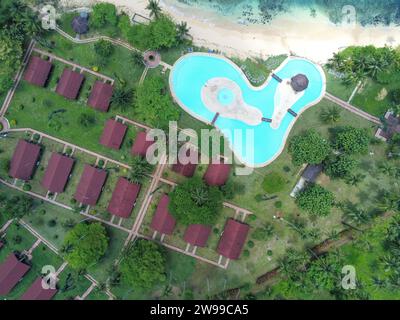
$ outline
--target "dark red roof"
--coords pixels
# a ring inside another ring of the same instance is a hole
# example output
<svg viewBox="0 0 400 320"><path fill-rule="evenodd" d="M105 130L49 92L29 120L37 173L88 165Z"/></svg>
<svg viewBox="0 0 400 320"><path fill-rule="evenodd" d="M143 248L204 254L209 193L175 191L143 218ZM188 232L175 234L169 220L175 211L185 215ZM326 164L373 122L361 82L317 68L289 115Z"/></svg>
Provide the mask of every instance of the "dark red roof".
<svg viewBox="0 0 400 320"><path fill-rule="evenodd" d="M21 297L20 300L51 300L53 296L57 293L58 289L50 289L52 288L47 289L43 288L42 281L42 277L38 277L35 281Z"/></svg>
<svg viewBox="0 0 400 320"><path fill-rule="evenodd" d="M228 219L226 224L222 235L218 244L217 251L219 254L227 258L235 260L239 258L248 233L250 227L247 225L232 219Z"/></svg>
<svg viewBox="0 0 400 320"><path fill-rule="evenodd" d="M40 154L41 149L39 145L33 144L21 139L18 143L14 152L13 156L11 160L9 174L12 177L23 180L30 180L33 173Z"/></svg>
<svg viewBox="0 0 400 320"><path fill-rule="evenodd" d="M105 146L111 148L119 150L124 138L125 134L127 130L127 126L115 120L111 119L107 120L107 121L100 139L100 143Z"/></svg>
<svg viewBox="0 0 400 320"><path fill-rule="evenodd" d="M229 177L231 168L229 164L226 164L222 162L218 163L213 163L209 164L209 165L206 172L204 176L204 179L208 185L213 186L220 186L224 185L227 181Z"/></svg>
<svg viewBox="0 0 400 320"><path fill-rule="evenodd" d="M145 157L148 149L153 143L154 145L154 140L152 140L149 136L149 140L146 140L146 136L147 136L146 132L142 131L137 134L137 135L134 143L132 147L131 152L133 155L139 155Z"/></svg>
<svg viewBox="0 0 400 320"><path fill-rule="evenodd" d="M72 169L75 160L71 158L58 153L52 153L42 181L41 183L44 188L53 193L59 193L63 192L67 182Z"/></svg>
<svg viewBox="0 0 400 320"><path fill-rule="evenodd" d="M205 247L208 239L211 232L211 227L206 225L196 224L192 224L194 225L189 225L186 230L184 236L184 240L190 244L194 246L203 247Z"/></svg>
<svg viewBox="0 0 400 320"><path fill-rule="evenodd" d="M48 61L44 60L37 56L32 56L24 76L24 79L32 84L44 87L49 76L50 72L52 68L52 63Z"/></svg>
<svg viewBox="0 0 400 320"><path fill-rule="evenodd" d="M100 81L96 81L93 87L87 103L88 103L88 105L100 111L106 112L108 111L113 92L113 87L111 84L102 82Z"/></svg>
<svg viewBox="0 0 400 320"><path fill-rule="evenodd" d="M67 98L72 99L76 99L78 95L79 91L84 79L83 75L70 69L66 68L63 72L61 77L57 85L56 90L57 93Z"/></svg>
<svg viewBox="0 0 400 320"><path fill-rule="evenodd" d="M0 263L0 295L7 295L18 283L28 271L30 268L30 266L18 260L18 259L14 253L11 253L1 265Z"/></svg>
<svg viewBox="0 0 400 320"><path fill-rule="evenodd" d="M198 152L194 150L189 148L184 151L183 150L184 161L180 161L180 156L178 155L177 163L172 166L172 170L186 177L193 177L195 171L197 166L198 160ZM185 155L186 152L186 157Z"/></svg>
<svg viewBox="0 0 400 320"><path fill-rule="evenodd" d="M100 195L107 176L107 171L100 169L96 168L86 164L83 173L81 177L74 197L78 201L83 204L88 205L96 205L97 202Z"/></svg>
<svg viewBox="0 0 400 320"><path fill-rule="evenodd" d="M159 202L151 223L151 228L161 233L162 234L172 234L173 231L176 223L175 218L168 212L169 198L166 194L164 194Z"/></svg>
<svg viewBox="0 0 400 320"><path fill-rule="evenodd" d="M108 211L112 214L124 218L129 218L130 215L134 207L136 200L141 188L141 185L134 183L129 182L126 178L120 177L117 183L108 207Z"/></svg>

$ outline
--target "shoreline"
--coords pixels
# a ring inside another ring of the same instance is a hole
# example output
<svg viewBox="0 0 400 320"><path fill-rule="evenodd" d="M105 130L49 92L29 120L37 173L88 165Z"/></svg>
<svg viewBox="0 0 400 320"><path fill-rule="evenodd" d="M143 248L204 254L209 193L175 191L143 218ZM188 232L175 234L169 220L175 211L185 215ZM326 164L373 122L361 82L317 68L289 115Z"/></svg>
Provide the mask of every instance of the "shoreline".
<svg viewBox="0 0 400 320"><path fill-rule="evenodd" d="M390 26L373 26L363 27L359 25L353 26L340 26L332 24L327 17L319 15L315 18L311 18L306 10L296 9L296 14L290 13L283 14L277 17L268 25L242 25L216 13L201 7L194 7L181 4L171 0L164 0L160 2L161 8L178 22L187 21L195 46L201 46L220 51L228 55L242 58L251 57L259 57L264 59L270 56L285 54L291 54L309 59L323 65L335 52L352 45L374 45L380 47L387 45L396 46L400 45L400 27ZM109 2L114 4L121 10L131 13L135 12L148 17L147 0L101 0L98 2ZM77 0L69 1L63 0L59 3L66 3L70 6L88 6L99 1L89 0Z"/></svg>

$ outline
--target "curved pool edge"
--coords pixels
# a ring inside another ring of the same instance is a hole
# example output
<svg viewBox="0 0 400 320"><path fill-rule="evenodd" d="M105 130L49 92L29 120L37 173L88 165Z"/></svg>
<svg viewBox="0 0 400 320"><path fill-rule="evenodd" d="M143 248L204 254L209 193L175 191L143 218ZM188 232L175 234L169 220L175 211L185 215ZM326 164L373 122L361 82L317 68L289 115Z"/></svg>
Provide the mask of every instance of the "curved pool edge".
<svg viewBox="0 0 400 320"><path fill-rule="evenodd" d="M214 125L213 127L227 140L234 157L247 167L256 169L257 168L262 168L267 166L276 160L283 152L287 144L287 140L294 126L302 114L310 108L321 102L326 93L326 86L327 84L326 75L321 65L312 61L312 60L301 57L293 56L289 56L282 62L278 68L272 70L266 81L260 86L254 86L249 80L241 68L230 59L222 55L200 52L195 52L186 54L179 58L173 65L168 80L171 94L175 103L176 103L186 112L194 118L208 125L212 125L209 121L199 116L191 110L177 98L174 87L172 83L173 73L175 66L185 59L190 56L203 56L219 58L230 64L242 77L246 83L252 90L259 91L265 89L273 79L272 74L277 73L284 68L287 63L291 60L303 60L312 63L318 70L322 78L322 87L320 96L314 101L303 107L294 120L288 127L282 140L282 144L280 148L273 157L265 162L256 164L254 163L249 163L242 158L241 155L237 154L234 150L232 142L226 137L218 126Z"/></svg>

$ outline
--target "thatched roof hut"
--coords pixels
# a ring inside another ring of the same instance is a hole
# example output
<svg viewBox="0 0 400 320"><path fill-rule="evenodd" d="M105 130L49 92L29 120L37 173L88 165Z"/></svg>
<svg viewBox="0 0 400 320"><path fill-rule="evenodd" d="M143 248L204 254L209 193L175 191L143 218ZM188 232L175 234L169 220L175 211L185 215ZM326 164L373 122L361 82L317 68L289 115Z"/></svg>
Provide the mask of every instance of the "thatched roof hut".
<svg viewBox="0 0 400 320"><path fill-rule="evenodd" d="M303 74L299 74L291 78L291 85L293 89L297 92L300 92L305 90L308 88L309 82L308 77Z"/></svg>

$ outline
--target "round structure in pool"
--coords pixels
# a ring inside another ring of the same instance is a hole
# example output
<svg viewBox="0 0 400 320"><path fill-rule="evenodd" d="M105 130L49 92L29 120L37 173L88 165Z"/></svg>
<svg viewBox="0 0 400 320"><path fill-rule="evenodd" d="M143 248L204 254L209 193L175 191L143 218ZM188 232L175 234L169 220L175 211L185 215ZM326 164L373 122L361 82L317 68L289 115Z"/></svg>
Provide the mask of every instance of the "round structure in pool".
<svg viewBox="0 0 400 320"><path fill-rule="evenodd" d="M213 125L226 136L232 150L240 161L249 167L262 167L268 165L278 157L283 150L290 131L300 114L310 107L320 102L326 92L326 75L320 66L306 59L294 57L287 58L280 67L274 70L275 77L270 76L266 82L260 87L252 86L240 68L230 60L221 56L202 53L191 53L180 58L174 65L169 78L171 92L175 100L184 110L197 119L210 125L215 118L215 114L207 108L202 99L202 88L213 78L226 78L236 83L240 88L243 100L247 105L258 109L262 115L263 121L258 125L251 125L239 120L219 116ZM306 76L309 82L307 87L299 99L289 106L280 123L279 128L272 128L268 120L273 117L275 106L275 98L279 84L278 80L288 81L299 74ZM229 105L235 98L235 94L222 89L218 93L218 101L224 105Z"/></svg>

